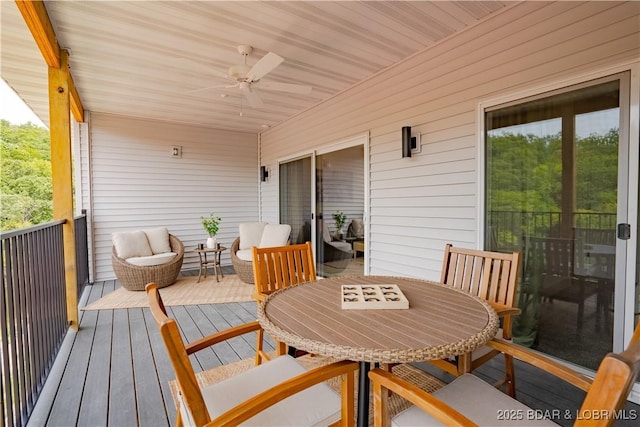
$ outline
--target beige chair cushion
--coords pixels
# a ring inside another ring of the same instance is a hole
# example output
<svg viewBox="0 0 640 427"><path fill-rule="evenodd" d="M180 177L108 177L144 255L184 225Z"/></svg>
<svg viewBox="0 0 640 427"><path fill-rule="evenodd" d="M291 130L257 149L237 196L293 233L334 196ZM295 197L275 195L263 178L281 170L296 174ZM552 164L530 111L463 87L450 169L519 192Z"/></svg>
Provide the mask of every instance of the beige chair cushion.
<svg viewBox="0 0 640 427"><path fill-rule="evenodd" d="M326 223L327 222L323 222L323 240L328 243L332 242L332 237L329 231L329 229Z"/></svg>
<svg viewBox="0 0 640 427"><path fill-rule="evenodd" d="M173 260L177 254L173 252L166 252L150 256L138 257L127 258L126 261L131 264L138 266L152 266L161 265L169 262Z"/></svg>
<svg viewBox="0 0 640 427"><path fill-rule="evenodd" d="M153 255L151 248L148 241L147 236L143 231L134 231L132 232L121 232L113 233L112 240L119 258L128 259L128 258L149 256Z"/></svg>
<svg viewBox="0 0 640 427"><path fill-rule="evenodd" d="M480 426L558 426L549 419L542 419L541 413L535 411L518 401L503 393L486 382L471 374L464 374L432 394L446 403ZM392 419L392 426L398 427L409 426L440 426L444 425L417 407L412 406Z"/></svg>
<svg viewBox="0 0 640 427"><path fill-rule="evenodd" d="M287 355L278 357L268 362L257 366L249 370L207 387L203 388L202 393L211 418L215 418L233 407L257 394L306 371L295 359ZM248 420L242 425L253 426L325 426L338 421L341 417L341 397L325 383L321 383L294 395L270 407ZM191 416L181 404L182 418L186 425L193 425Z"/></svg>
<svg viewBox="0 0 640 427"><path fill-rule="evenodd" d="M262 248L266 247L273 247L282 246L286 245L290 238L291 226L286 224L267 224L264 229L261 240L257 246Z"/></svg>
<svg viewBox="0 0 640 427"><path fill-rule="evenodd" d="M353 219L350 226L351 230L352 236L361 239L365 238L364 237L364 224L363 219Z"/></svg>
<svg viewBox="0 0 640 427"><path fill-rule="evenodd" d="M236 255L240 260L252 262L253 258L253 256L252 249L243 249L245 250L240 250L236 251Z"/></svg>
<svg viewBox="0 0 640 427"><path fill-rule="evenodd" d="M240 236L239 249L241 250L250 249L254 246L259 246L265 227L267 224L263 222L256 222L252 223L239 223L239 238Z"/></svg>
<svg viewBox="0 0 640 427"><path fill-rule="evenodd" d="M167 227L160 227L158 228L143 230L147 237L151 250L154 255L173 251L172 250L169 238L169 233Z"/></svg>

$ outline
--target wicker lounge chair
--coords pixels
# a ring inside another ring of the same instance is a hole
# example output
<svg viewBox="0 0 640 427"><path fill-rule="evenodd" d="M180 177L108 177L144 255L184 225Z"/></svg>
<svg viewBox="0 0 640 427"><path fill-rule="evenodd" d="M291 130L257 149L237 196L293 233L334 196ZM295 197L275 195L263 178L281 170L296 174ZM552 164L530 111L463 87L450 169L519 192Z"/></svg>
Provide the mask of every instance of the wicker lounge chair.
<svg viewBox="0 0 640 427"><path fill-rule="evenodd" d="M234 241L231 247L231 256L232 264L237 275L243 282L250 284L254 284L253 268L252 261L245 261L237 257L236 253L239 248L240 239L238 236Z"/></svg>
<svg viewBox="0 0 640 427"><path fill-rule="evenodd" d="M244 223L239 226L240 236L233 241L230 253L232 264L237 275L244 282L250 284L254 284L252 253L251 247L255 246L260 247L268 247L281 246L290 244L290 239L291 227L286 224L248 223ZM238 251L243 252L246 256L238 257ZM241 248L241 237L244 243Z"/></svg>
<svg viewBox="0 0 640 427"><path fill-rule="evenodd" d="M144 291L147 284L153 282L160 288L168 286L174 283L180 272L184 256L184 245L178 238L173 235L169 234L169 239L172 251L177 254L172 260L164 264L152 266L137 266L127 262L126 260L118 257L115 246L112 249L112 263L115 274L123 287L129 290L136 291Z"/></svg>

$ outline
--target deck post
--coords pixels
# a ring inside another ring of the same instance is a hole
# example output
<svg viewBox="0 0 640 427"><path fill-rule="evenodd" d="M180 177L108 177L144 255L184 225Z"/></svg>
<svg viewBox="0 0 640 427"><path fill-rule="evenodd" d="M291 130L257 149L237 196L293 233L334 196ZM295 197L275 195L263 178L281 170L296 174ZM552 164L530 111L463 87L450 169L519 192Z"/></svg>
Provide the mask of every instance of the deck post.
<svg viewBox="0 0 640 427"><path fill-rule="evenodd" d="M65 275L68 325L77 330L79 317L78 308L75 236L73 202L73 190L70 101L68 58L68 52L60 50L60 68L48 67L50 131L53 196L53 212L55 220L65 220L63 228Z"/></svg>

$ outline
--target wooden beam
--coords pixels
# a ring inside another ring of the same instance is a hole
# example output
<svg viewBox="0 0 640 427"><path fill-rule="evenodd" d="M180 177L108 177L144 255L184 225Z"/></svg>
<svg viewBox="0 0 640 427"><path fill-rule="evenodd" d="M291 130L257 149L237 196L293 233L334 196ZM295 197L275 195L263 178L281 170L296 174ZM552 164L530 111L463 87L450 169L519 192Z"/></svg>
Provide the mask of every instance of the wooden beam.
<svg viewBox="0 0 640 427"><path fill-rule="evenodd" d="M63 227L65 274L68 319L70 327L77 329L79 317L78 309L75 236L73 202L72 147L71 143L70 92L69 88L68 55L67 51L61 51L61 66L48 68L51 155L53 194L53 212L55 220L65 220Z"/></svg>
<svg viewBox="0 0 640 427"><path fill-rule="evenodd" d="M80 123L84 122L84 109L75 85L70 71L68 73L69 80L69 84L71 107L71 111L76 121Z"/></svg>
<svg viewBox="0 0 640 427"><path fill-rule="evenodd" d="M14 0L24 19L27 26L30 31L48 66L52 68L61 68L61 50L56 36L43 1L38 0L34 1L20 0ZM84 111L81 100L77 91L71 75L67 69L67 74L69 77L69 88L71 99L71 110L76 121L80 122L84 122Z"/></svg>
<svg viewBox="0 0 640 427"><path fill-rule="evenodd" d="M60 68L60 48L52 25L49 18L43 1L37 0L37 1L15 0L16 4L21 13L39 48L48 66L55 68Z"/></svg>

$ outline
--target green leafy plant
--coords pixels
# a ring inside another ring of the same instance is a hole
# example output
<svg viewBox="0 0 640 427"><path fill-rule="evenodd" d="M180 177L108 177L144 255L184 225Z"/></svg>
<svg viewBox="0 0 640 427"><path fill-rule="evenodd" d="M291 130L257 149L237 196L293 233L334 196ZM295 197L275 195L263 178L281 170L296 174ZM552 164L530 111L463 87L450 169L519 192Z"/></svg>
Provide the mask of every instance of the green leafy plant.
<svg viewBox="0 0 640 427"><path fill-rule="evenodd" d="M344 212L340 211L335 211L337 212L333 214L333 218L339 231L342 230L343 227L346 221L346 215Z"/></svg>
<svg viewBox="0 0 640 427"><path fill-rule="evenodd" d="M202 216L201 218L203 227L206 230L210 237L215 237L219 230L219 226L222 220L221 218L217 216L212 212L208 217Z"/></svg>

